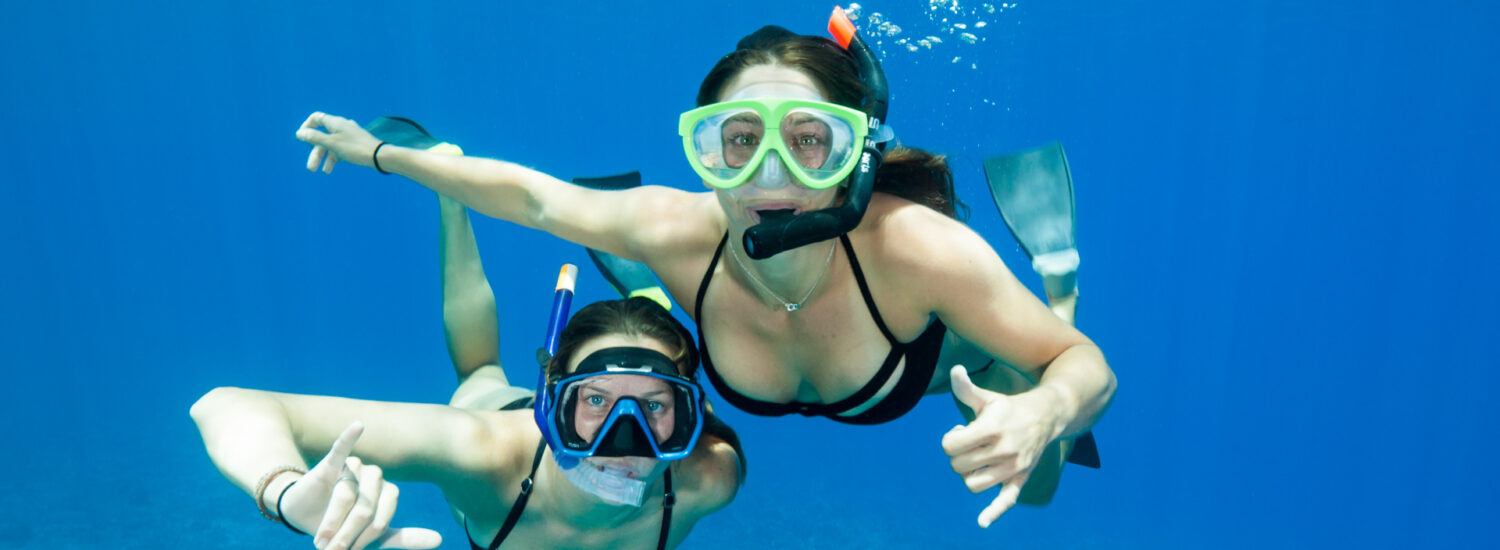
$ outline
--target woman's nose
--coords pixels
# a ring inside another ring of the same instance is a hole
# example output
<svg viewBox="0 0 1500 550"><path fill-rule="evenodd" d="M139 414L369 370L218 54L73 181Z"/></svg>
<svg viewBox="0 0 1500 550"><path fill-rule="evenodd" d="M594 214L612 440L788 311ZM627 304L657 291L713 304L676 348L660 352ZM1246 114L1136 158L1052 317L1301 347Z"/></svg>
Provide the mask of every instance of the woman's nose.
<svg viewBox="0 0 1500 550"><path fill-rule="evenodd" d="M778 189L785 186L789 183L789 174L782 162L779 153L770 150L752 178L757 187L764 189Z"/></svg>

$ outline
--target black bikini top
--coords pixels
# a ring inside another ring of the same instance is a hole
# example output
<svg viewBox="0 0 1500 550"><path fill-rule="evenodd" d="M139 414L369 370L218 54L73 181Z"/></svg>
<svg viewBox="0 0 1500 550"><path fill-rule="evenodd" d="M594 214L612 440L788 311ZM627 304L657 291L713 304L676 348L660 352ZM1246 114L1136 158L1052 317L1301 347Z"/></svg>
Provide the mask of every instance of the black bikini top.
<svg viewBox="0 0 1500 550"><path fill-rule="evenodd" d="M472 550L497 550L516 525L529 499L537 469L546 449L545 439L540 441L534 459L530 474L522 482L521 491L503 525L487 548L479 546L470 536L466 517L464 521L464 531ZM665 550L669 534L672 510L675 504L675 494L672 490L671 472L669 468L664 474L663 515L657 550ZM507 410L508 406L500 410Z"/></svg>
<svg viewBox="0 0 1500 550"><path fill-rule="evenodd" d="M762 416L781 416L796 413L806 416L823 416L842 423L865 425L884 423L898 418L914 408L926 391L934 373L946 330L942 321L935 318L925 331L910 343L899 342L885 324L874 302L858 261L846 234L839 237L862 295L873 320L891 346L891 350L871 381L848 397L833 403L807 403L799 402L779 403L756 400L736 391L726 383L713 366L705 335L705 325L702 305L712 276L727 243L728 233L719 244L700 285L695 306L695 315L699 329L699 344L704 370L720 395L732 405L751 414ZM875 396L890 379L903 358L907 360L904 370L896 385L879 403L857 414L844 416L839 414L859 406Z"/></svg>

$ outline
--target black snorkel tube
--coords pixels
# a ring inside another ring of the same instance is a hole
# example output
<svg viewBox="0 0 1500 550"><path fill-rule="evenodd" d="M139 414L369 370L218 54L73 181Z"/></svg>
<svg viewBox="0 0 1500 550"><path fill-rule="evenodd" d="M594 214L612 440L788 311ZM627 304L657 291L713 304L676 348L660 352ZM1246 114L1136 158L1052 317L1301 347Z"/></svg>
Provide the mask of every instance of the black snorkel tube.
<svg viewBox="0 0 1500 550"><path fill-rule="evenodd" d="M846 181L848 185L843 205L804 213L793 217L764 220L744 233L743 246L752 259L765 259L787 250L838 237L853 229L859 224L871 198L876 173L882 162L887 137L882 130L888 107L888 86L879 61L875 53L861 38L842 8L836 7L829 21L829 30L839 44L853 55L861 80L868 92L861 106L868 118L868 131L858 165Z"/></svg>

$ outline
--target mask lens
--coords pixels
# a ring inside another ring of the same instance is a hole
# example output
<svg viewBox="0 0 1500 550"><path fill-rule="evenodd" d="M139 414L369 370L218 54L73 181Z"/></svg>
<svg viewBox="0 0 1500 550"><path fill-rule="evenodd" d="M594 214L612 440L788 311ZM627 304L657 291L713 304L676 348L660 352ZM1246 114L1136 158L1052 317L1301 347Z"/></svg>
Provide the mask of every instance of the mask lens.
<svg viewBox="0 0 1500 550"><path fill-rule="evenodd" d="M791 111L780 121L781 138L796 165L813 178L821 180L833 176L854 157L853 131L848 122L823 111L806 108L799 108Z"/></svg>
<svg viewBox="0 0 1500 550"><path fill-rule="evenodd" d="M759 114L750 109L738 109L707 116L694 126L692 137L699 163L720 178L731 178L748 165L762 144L765 133L765 125Z"/></svg>
<svg viewBox="0 0 1500 550"><path fill-rule="evenodd" d="M684 383L657 376L642 374L601 374L571 381L559 389L559 405L556 420L563 446L576 451L589 451L596 456L657 456L651 444L665 453L684 451L691 438L697 421L697 402L691 389Z"/></svg>

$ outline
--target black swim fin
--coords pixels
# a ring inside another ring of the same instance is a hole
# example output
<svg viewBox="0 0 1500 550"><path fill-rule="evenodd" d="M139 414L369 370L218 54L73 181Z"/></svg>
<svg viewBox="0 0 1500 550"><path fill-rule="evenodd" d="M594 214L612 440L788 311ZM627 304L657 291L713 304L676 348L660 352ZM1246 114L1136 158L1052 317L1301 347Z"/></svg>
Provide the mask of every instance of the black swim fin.
<svg viewBox="0 0 1500 550"><path fill-rule="evenodd" d="M644 296L657 302L667 309L671 309L671 300L661 287L654 272L643 263L625 259L606 252L587 248L588 254L601 273L609 283L623 297ZM580 177L572 179L572 183L588 188L604 190L621 190L641 186L641 177L638 170L626 173L610 176L586 178Z"/></svg>
<svg viewBox="0 0 1500 550"><path fill-rule="evenodd" d="M1074 439L1073 447L1070 451L1067 462L1095 469L1100 469L1101 465L1098 448L1091 430Z"/></svg>

